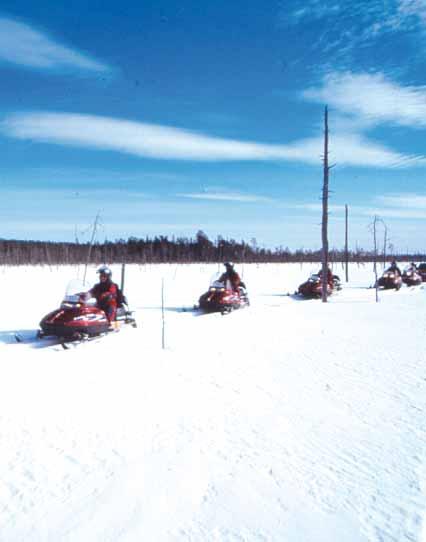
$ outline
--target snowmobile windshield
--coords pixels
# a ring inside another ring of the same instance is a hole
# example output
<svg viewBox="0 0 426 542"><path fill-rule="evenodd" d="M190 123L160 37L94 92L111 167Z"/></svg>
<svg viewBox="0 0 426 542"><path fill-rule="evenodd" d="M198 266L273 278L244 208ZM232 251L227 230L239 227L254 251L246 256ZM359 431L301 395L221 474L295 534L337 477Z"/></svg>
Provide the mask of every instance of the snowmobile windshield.
<svg viewBox="0 0 426 542"><path fill-rule="evenodd" d="M82 297L88 298L88 293L91 287L87 282L85 282L80 279L73 279L68 283L63 301L67 303L76 303L80 302Z"/></svg>
<svg viewBox="0 0 426 542"><path fill-rule="evenodd" d="M231 284L229 280L230 279L224 280L220 280L222 276L222 273L218 272L212 276L212 277L210 281L210 288L215 288L219 289L222 288L231 289Z"/></svg>

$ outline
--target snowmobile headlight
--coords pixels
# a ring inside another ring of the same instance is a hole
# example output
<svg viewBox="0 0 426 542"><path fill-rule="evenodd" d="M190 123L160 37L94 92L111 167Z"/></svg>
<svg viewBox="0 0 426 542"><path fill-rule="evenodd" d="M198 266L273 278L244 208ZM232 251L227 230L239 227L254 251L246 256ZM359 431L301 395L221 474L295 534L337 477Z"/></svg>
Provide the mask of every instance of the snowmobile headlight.
<svg viewBox="0 0 426 542"><path fill-rule="evenodd" d="M210 290L212 291L216 291L216 288L215 287L211 287Z"/></svg>

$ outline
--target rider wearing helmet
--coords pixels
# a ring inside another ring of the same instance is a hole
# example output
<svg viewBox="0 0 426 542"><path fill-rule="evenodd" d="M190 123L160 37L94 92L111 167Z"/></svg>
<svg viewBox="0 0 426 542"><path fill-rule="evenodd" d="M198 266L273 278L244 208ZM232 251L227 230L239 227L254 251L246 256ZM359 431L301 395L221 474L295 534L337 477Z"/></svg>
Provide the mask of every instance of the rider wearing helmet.
<svg viewBox="0 0 426 542"><path fill-rule="evenodd" d="M327 273L326 271L327 280L328 284L333 285L333 274L331 268L330 270L330 266L327 266ZM317 273L319 277L322 277L323 270L321 268L318 273Z"/></svg>
<svg viewBox="0 0 426 542"><path fill-rule="evenodd" d="M395 259L393 259L390 266L387 270L387 271L396 273L400 276L402 276L402 274L400 268L399 268Z"/></svg>
<svg viewBox="0 0 426 542"><path fill-rule="evenodd" d="M226 271L220 276L219 281L224 282L229 281L233 290L237 292L239 288L245 288L245 284L241 280L239 274L235 271L233 262L225 262L224 264Z"/></svg>
<svg viewBox="0 0 426 542"><path fill-rule="evenodd" d="M110 326L115 319L117 310L117 302L118 286L112 282L112 271L106 266L102 266L96 271L99 275L99 282L90 291L91 295L96 298L98 307L105 312L107 318L110 324Z"/></svg>

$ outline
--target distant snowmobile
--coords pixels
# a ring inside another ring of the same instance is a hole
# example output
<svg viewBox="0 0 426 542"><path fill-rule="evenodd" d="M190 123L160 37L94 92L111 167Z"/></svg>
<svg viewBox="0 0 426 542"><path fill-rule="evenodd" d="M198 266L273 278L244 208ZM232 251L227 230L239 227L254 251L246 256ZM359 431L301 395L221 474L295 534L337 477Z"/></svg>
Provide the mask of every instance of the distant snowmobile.
<svg viewBox="0 0 426 542"><path fill-rule="evenodd" d="M409 266L403 270L402 277L402 282L406 284L408 286L413 286L418 285L422 283L422 277L415 267Z"/></svg>
<svg viewBox="0 0 426 542"><path fill-rule="evenodd" d="M422 279L422 282L426 282L426 262L423 262L417 265L417 271L420 275Z"/></svg>
<svg viewBox="0 0 426 542"><path fill-rule="evenodd" d="M300 285L296 293L306 298L322 298L322 278L317 274L312 274L309 279ZM340 280L337 275L333 275L333 283L327 283L327 295L331 295L335 289L340 291L341 287Z"/></svg>
<svg viewBox="0 0 426 542"><path fill-rule="evenodd" d="M383 274L378 280L377 285L378 288L399 290L402 285L402 277L398 272L390 270L386 270Z"/></svg>
<svg viewBox="0 0 426 542"><path fill-rule="evenodd" d="M109 330L110 324L103 310L99 309L96 305L96 300L90 297L89 291L91 287L79 280L73 280L68 285L65 295L60 307L43 317L40 323L40 329L37 335L38 338L49 337L56 337L66 349L67 343L86 340L106 334ZM135 328L137 323L128 309L124 295L122 301L117 308L116 329L119 329L121 324L129 324Z"/></svg>
<svg viewBox="0 0 426 542"><path fill-rule="evenodd" d="M250 304L244 283L236 290L233 290L229 280L224 281L219 281L215 276L207 292L202 295L199 299L198 309L207 312L221 312L222 314L226 314L234 310L246 307Z"/></svg>

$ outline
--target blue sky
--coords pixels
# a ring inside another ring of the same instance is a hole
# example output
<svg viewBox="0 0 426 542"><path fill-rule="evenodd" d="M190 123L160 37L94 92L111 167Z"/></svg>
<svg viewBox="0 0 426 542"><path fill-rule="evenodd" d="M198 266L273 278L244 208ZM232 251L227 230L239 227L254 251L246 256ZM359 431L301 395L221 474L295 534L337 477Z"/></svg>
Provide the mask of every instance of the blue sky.
<svg viewBox="0 0 426 542"><path fill-rule="evenodd" d="M213 240L219 235L249 241L255 237L260 246L320 248L323 114L325 104L329 106L331 178L330 247L343 247L344 204L349 204L351 247L372 248L371 224L376 214L386 223L389 239L396 250L426 250L422 232L426 216L426 81L426 0L319 1L315 0L180 2L162 0L138 2L82 2L63 3L5 0L0 13L0 140L2 159L0 178L0 237L7 238L88 241L90 225L98 213L102 217L98 240L159 235L194 236L200 228Z"/></svg>

